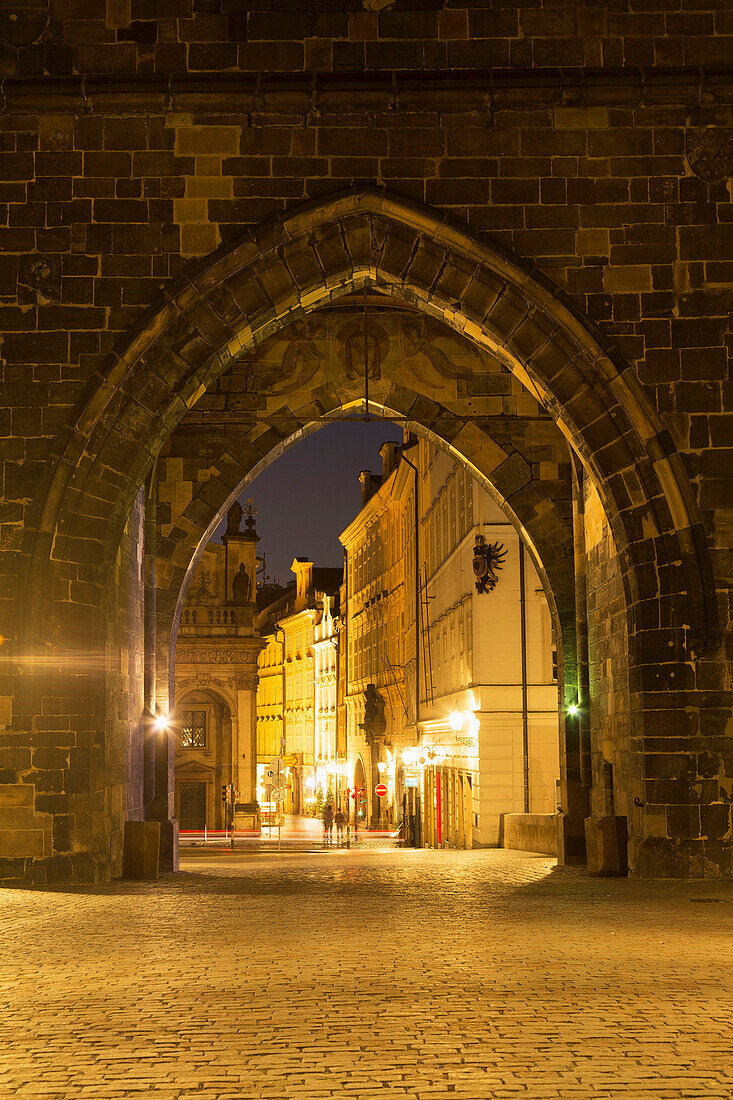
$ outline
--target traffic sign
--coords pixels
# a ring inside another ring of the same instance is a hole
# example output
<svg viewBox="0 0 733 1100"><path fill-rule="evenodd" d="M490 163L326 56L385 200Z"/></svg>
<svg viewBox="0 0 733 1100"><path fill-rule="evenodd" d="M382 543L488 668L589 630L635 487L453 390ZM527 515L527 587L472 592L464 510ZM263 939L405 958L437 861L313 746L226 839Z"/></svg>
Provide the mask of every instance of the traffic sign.
<svg viewBox="0 0 733 1100"><path fill-rule="evenodd" d="M270 791L270 797L272 801L282 801L285 796L285 788L273 786Z"/></svg>
<svg viewBox="0 0 733 1100"><path fill-rule="evenodd" d="M376 793L379 797L383 797L387 795L388 787L383 783L378 783L375 788Z"/></svg>

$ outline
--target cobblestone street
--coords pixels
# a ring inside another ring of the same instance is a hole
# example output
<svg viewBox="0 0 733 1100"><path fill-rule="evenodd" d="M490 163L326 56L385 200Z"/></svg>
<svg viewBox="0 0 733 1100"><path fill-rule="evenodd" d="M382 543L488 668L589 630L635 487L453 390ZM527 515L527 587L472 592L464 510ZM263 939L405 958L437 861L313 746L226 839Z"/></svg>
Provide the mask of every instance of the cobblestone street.
<svg viewBox="0 0 733 1100"><path fill-rule="evenodd" d="M465 852L332 850L311 854L186 854L181 875L150 884L116 883L109 887L0 892L0 1096L213 1098L322 1097L730 1097L733 1093L733 890L730 883L654 884L589 878L579 870L557 870L548 857L491 850Z"/></svg>

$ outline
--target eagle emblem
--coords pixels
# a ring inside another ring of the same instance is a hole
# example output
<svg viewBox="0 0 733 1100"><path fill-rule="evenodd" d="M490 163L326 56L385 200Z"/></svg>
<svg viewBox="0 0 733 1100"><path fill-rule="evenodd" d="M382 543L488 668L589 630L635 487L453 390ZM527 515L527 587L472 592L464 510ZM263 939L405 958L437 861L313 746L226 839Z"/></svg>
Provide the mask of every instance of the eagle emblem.
<svg viewBox="0 0 733 1100"><path fill-rule="evenodd" d="M493 590L498 582L498 572L502 569L504 560L508 552L500 542L488 543L482 535L476 535L473 558L473 570L476 582L475 586L478 593L485 593Z"/></svg>

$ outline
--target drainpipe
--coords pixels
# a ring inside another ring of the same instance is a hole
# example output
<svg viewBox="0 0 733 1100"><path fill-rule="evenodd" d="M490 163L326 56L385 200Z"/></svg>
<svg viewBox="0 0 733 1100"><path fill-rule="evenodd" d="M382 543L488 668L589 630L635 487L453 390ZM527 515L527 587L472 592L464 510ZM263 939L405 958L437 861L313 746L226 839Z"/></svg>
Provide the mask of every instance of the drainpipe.
<svg viewBox="0 0 733 1100"><path fill-rule="evenodd" d="M521 633L521 666L522 688L522 737L523 759L523 791L524 813L528 814L530 810L529 761L528 730L528 697L527 674L527 641L526 616L525 563L525 553L523 544L520 538L519 546L520 619Z"/></svg>

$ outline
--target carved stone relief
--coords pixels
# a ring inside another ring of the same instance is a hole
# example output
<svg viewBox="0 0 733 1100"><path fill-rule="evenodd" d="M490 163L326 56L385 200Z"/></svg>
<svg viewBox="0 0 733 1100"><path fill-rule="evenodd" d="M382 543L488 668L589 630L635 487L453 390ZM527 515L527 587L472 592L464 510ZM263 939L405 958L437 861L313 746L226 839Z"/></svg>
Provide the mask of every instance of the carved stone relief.
<svg viewBox="0 0 733 1100"><path fill-rule="evenodd" d="M21 284L36 291L40 297L52 300L58 300L60 296L60 261L58 256L33 253L22 257L20 265L19 280Z"/></svg>
<svg viewBox="0 0 733 1100"><path fill-rule="evenodd" d="M705 128L689 128L686 133L686 159L691 169L699 178L711 183L719 182L733 175L733 128L712 126Z"/></svg>

